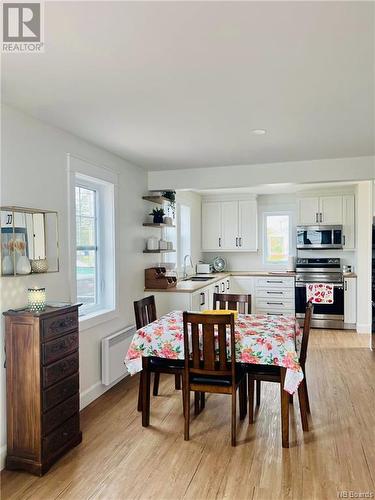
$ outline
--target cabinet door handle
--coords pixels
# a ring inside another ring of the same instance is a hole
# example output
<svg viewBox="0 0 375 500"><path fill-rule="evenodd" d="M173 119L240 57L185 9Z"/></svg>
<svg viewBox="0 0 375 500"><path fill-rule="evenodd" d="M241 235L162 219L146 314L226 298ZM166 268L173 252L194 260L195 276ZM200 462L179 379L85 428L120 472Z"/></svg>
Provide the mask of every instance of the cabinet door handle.
<svg viewBox="0 0 375 500"><path fill-rule="evenodd" d="M236 237L236 247L238 247L238 237Z"/></svg>
<svg viewBox="0 0 375 500"><path fill-rule="evenodd" d="M347 236L343 235L343 246L345 246L346 242L346 237Z"/></svg>
<svg viewBox="0 0 375 500"><path fill-rule="evenodd" d="M230 286L230 283L228 279L227 281L227 285L226 289L229 290Z"/></svg>
<svg viewBox="0 0 375 500"><path fill-rule="evenodd" d="M242 244L242 237L239 237L239 245L241 248Z"/></svg>
<svg viewBox="0 0 375 500"><path fill-rule="evenodd" d="M221 282L222 293L226 292L225 291L225 286L224 282Z"/></svg>
<svg viewBox="0 0 375 500"><path fill-rule="evenodd" d="M283 302L267 302L267 305L283 305Z"/></svg>
<svg viewBox="0 0 375 500"><path fill-rule="evenodd" d="M278 283L282 284L284 282L281 280L266 280L267 283Z"/></svg>
<svg viewBox="0 0 375 500"><path fill-rule="evenodd" d="M265 293L270 294L274 294L283 295L283 291L268 291Z"/></svg>
<svg viewBox="0 0 375 500"><path fill-rule="evenodd" d="M219 292L220 288L219 290L219 285L216 285L215 287L216 293L220 293Z"/></svg>
<svg viewBox="0 0 375 500"><path fill-rule="evenodd" d="M221 237L219 237L218 242L219 247L221 247Z"/></svg>
<svg viewBox="0 0 375 500"><path fill-rule="evenodd" d="M323 221L323 216L321 212L320 214L320 223L324 222Z"/></svg>
<svg viewBox="0 0 375 500"><path fill-rule="evenodd" d="M203 306L205 303L205 295L203 292L201 294L200 292L201 300L200 306Z"/></svg>
<svg viewBox="0 0 375 500"><path fill-rule="evenodd" d="M316 213L316 221L318 224L319 219L318 221L318 213Z"/></svg>
<svg viewBox="0 0 375 500"><path fill-rule="evenodd" d="M344 288L346 292L347 290L347 281L344 282Z"/></svg>

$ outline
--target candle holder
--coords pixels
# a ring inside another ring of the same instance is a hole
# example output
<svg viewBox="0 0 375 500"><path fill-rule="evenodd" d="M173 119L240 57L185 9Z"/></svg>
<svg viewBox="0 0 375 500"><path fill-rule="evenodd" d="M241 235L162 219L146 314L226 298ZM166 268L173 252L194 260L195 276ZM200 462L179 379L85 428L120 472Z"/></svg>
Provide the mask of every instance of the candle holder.
<svg viewBox="0 0 375 500"><path fill-rule="evenodd" d="M39 312L44 311L44 310L46 306L46 293L45 288L41 288L36 287L32 288L28 288L28 309L32 312Z"/></svg>

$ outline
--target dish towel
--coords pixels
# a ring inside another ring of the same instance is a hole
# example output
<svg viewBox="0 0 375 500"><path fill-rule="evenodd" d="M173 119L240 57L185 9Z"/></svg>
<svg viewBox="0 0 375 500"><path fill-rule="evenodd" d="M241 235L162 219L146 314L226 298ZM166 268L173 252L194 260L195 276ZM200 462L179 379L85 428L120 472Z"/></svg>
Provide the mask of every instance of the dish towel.
<svg viewBox="0 0 375 500"><path fill-rule="evenodd" d="M325 283L310 283L306 285L306 293L307 301L310 301L315 304L333 304L334 300L334 285Z"/></svg>

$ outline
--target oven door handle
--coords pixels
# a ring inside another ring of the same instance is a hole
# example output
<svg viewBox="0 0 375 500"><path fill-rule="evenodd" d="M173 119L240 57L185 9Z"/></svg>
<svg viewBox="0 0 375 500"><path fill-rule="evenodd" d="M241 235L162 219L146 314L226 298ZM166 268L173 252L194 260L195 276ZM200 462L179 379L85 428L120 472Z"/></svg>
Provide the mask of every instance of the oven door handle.
<svg viewBox="0 0 375 500"><path fill-rule="evenodd" d="M306 287L306 285L310 284L314 284L314 282L309 282L305 283L297 282L295 286L298 288ZM332 284L334 288L343 289L344 285L343 283L330 283L328 284ZM315 282L318 283L320 282Z"/></svg>

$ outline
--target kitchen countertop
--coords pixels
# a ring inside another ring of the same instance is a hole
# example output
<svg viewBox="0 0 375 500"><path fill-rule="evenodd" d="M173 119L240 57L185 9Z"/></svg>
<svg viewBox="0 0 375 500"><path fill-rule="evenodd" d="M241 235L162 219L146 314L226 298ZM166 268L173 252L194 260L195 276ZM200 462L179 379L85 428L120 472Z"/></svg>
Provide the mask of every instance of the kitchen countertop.
<svg viewBox="0 0 375 500"><path fill-rule="evenodd" d="M213 276L213 279L208 280L203 282L185 281L181 280L178 281L176 287L169 288L165 289L155 289L145 288L146 292L184 293L191 293L204 288L221 280L231 276L268 276L291 277L295 277L296 273L294 272L278 272L256 271L227 271L229 272L206 274L200 274L200 276Z"/></svg>

